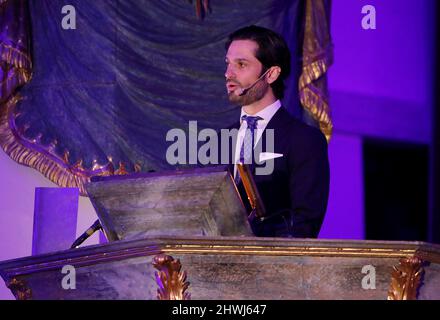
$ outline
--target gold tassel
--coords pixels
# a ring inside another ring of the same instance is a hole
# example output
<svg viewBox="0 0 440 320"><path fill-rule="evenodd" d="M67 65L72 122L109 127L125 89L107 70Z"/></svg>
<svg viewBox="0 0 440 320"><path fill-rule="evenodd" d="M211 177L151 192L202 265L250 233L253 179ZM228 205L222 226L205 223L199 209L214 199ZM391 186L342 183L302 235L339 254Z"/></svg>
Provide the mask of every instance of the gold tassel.
<svg viewBox="0 0 440 320"><path fill-rule="evenodd" d="M32 62L31 57L27 54L11 46L1 43L0 46L0 60L14 68L19 69L26 69L30 74L30 70L32 70Z"/></svg>
<svg viewBox="0 0 440 320"><path fill-rule="evenodd" d="M204 16L205 15L210 12L209 0L195 0L196 14L196 15L198 19L202 20ZM192 3L192 0L189 0L190 3Z"/></svg>
<svg viewBox="0 0 440 320"><path fill-rule="evenodd" d="M19 87L30 81L32 77L32 62L30 56L13 47L4 44L0 44L0 61L7 66L3 70L5 77L4 79L0 79L0 103L1 103L7 100L17 87Z"/></svg>
<svg viewBox="0 0 440 320"><path fill-rule="evenodd" d="M299 80L299 92L301 104L311 115L314 120L317 121L321 130L329 141L331 137L333 129L333 124L331 119L326 80L326 74L332 62L332 46L329 31L329 26L326 22L328 13L325 7L325 0L307 0L306 5L305 28L303 48L303 66L302 73Z"/></svg>

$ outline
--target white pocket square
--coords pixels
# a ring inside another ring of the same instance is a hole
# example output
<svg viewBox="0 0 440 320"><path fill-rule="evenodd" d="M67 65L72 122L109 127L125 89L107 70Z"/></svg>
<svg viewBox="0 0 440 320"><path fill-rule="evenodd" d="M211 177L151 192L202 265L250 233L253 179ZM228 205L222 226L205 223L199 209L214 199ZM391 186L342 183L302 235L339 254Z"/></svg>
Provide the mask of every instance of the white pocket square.
<svg viewBox="0 0 440 320"><path fill-rule="evenodd" d="M261 152L260 155L260 162L266 161L272 159L278 158L283 156L283 154L277 153L265 152Z"/></svg>

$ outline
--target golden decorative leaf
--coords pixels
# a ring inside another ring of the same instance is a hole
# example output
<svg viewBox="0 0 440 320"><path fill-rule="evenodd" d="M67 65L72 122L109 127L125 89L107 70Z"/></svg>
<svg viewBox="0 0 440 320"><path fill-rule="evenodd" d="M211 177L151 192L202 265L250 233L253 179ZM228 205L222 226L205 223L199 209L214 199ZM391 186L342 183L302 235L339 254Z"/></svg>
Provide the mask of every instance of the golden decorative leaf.
<svg viewBox="0 0 440 320"><path fill-rule="evenodd" d="M393 267L392 276L390 287L388 293L388 300L417 300L417 292L421 282L421 278L424 271L422 267L423 261L417 257L401 258L398 265Z"/></svg>
<svg viewBox="0 0 440 320"><path fill-rule="evenodd" d="M166 255L158 255L153 260L153 266L159 271L155 273L156 281L158 285L157 296L158 300L190 300L190 295L187 291L190 283L186 282L187 278L187 273L181 271L182 266L179 259L175 260L173 257Z"/></svg>

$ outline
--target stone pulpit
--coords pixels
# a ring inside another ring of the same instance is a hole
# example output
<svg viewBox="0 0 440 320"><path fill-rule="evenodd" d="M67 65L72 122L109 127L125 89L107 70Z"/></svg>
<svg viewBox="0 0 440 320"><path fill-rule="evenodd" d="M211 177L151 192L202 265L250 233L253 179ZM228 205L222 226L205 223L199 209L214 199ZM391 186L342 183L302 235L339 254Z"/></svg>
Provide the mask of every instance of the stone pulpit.
<svg viewBox="0 0 440 320"><path fill-rule="evenodd" d="M247 221L247 213L230 174L221 168L213 168L114 177L97 178L86 187L109 243L32 256L0 263L0 274L17 299L206 299L210 300L233 299L414 299L440 299L440 246L420 242L359 241L303 239L263 238L254 237Z"/></svg>

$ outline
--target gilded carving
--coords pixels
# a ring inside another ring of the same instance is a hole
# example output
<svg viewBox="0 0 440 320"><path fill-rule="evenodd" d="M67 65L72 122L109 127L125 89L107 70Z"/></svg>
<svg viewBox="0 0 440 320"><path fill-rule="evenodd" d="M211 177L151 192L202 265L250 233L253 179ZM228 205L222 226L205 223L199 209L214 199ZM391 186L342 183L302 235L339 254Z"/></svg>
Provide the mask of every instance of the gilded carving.
<svg viewBox="0 0 440 320"><path fill-rule="evenodd" d="M166 255L157 255L153 261L153 266L159 271L155 273L157 283L159 287L157 291L157 298L160 300L190 300L190 294L186 291L188 288L190 283L186 282L187 276L186 272L181 270L182 267L179 259L175 260L173 257Z"/></svg>
<svg viewBox="0 0 440 320"><path fill-rule="evenodd" d="M11 291L14 295L17 300L30 300L32 297L32 292L30 288L28 288L25 282L16 278L12 278L12 279L6 282L6 285Z"/></svg>
<svg viewBox="0 0 440 320"><path fill-rule="evenodd" d="M422 265L423 261L417 257L411 257L409 258L403 258L399 260L399 265L393 267L391 283L388 293L388 300L417 300L418 290L421 283L421 278L424 271Z"/></svg>

